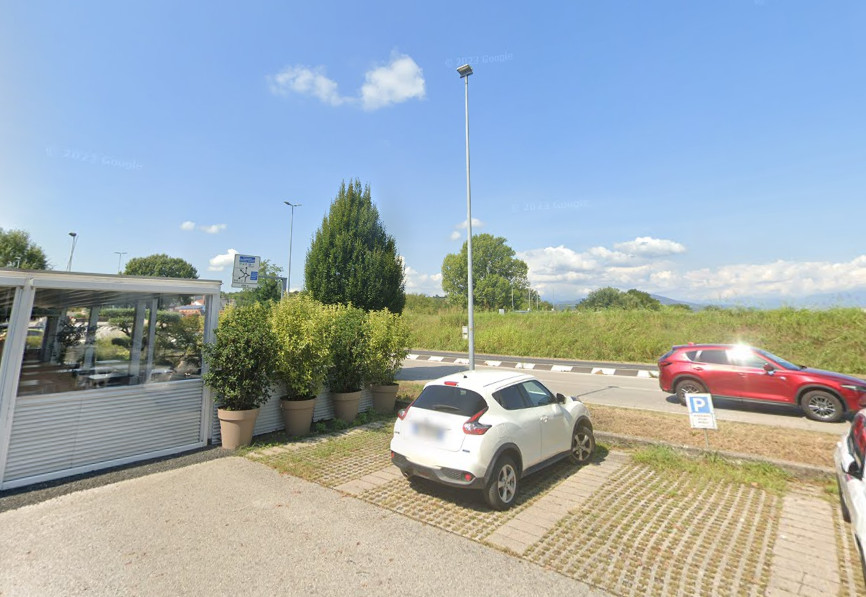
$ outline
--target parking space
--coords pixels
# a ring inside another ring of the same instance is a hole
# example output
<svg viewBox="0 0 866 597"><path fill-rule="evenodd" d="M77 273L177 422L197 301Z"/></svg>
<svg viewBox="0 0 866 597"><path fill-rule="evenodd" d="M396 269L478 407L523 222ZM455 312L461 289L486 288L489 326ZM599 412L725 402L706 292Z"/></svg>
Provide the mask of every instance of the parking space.
<svg viewBox="0 0 866 597"><path fill-rule="evenodd" d="M857 559L847 526L837 517L838 506L822 487L792 480L785 491L768 490L753 484L723 482L711 483L695 475L661 471L633 460L628 453L600 449L595 463L579 468L564 462L524 479L515 506L504 513L488 509L479 493L450 488L422 480L406 481L386 459L390 428L382 426L307 446L275 446L248 454L251 459L322 484L366 502L500 550L617 595L866 595Z"/></svg>

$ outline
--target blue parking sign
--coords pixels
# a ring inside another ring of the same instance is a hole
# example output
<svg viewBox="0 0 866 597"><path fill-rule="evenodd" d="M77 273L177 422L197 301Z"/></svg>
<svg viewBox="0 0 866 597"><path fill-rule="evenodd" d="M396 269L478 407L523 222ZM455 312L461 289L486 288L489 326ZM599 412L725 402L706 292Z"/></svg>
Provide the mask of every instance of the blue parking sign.
<svg viewBox="0 0 866 597"><path fill-rule="evenodd" d="M692 428L717 429L712 400L712 396L708 393L690 394L686 393L685 396L689 412L690 422Z"/></svg>

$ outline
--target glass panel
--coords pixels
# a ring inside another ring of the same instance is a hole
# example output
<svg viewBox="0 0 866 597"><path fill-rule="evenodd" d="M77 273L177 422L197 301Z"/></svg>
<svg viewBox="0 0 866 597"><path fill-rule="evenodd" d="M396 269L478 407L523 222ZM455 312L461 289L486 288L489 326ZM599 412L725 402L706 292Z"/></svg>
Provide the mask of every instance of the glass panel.
<svg viewBox="0 0 866 597"><path fill-rule="evenodd" d="M11 312L15 294L15 289L6 287L0 289L0 360L3 355Z"/></svg>
<svg viewBox="0 0 866 597"><path fill-rule="evenodd" d="M728 365L728 359L725 350L703 350L697 360L699 362L710 364Z"/></svg>
<svg viewBox="0 0 866 597"><path fill-rule="evenodd" d="M487 406L482 396L473 391L451 386L430 385L426 387L410 407L431 410L470 417Z"/></svg>
<svg viewBox="0 0 866 597"><path fill-rule="evenodd" d="M539 382L533 380L522 383L522 387L526 392L529 399L533 406L541 406L555 403L555 397Z"/></svg>
<svg viewBox="0 0 866 597"><path fill-rule="evenodd" d="M504 408L508 410L514 410L526 408L527 406L519 386L514 385L499 391L493 394L494 397L499 403Z"/></svg>
<svg viewBox="0 0 866 597"><path fill-rule="evenodd" d="M92 291L59 291L51 289L38 289L31 314L30 329L19 381L19 394L54 393L114 386L164 382L199 377L201 370L201 355L204 315L204 297L134 293L111 293Z"/></svg>

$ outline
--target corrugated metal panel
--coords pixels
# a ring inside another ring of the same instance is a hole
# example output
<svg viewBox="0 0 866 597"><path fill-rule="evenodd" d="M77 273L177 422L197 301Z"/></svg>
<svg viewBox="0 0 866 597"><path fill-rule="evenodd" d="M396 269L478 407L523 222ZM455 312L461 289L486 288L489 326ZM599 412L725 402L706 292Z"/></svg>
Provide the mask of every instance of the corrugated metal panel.
<svg viewBox="0 0 866 597"><path fill-rule="evenodd" d="M282 417L280 410L280 397L286 393L280 388L275 388L266 404L261 407L254 430L254 435L260 435L284 429ZM317 395L314 407L313 421L327 420L335 418L329 390L325 389ZM359 412L363 412L372 408L372 394L368 387L362 391L359 407ZM213 406L213 424L211 430L213 444L220 443L221 437L216 406Z"/></svg>
<svg viewBox="0 0 866 597"><path fill-rule="evenodd" d="M201 403L203 385L200 379L183 381L47 395L18 396L16 402L9 453L4 476L4 483L27 477L31 477L169 450L202 442L201 433L202 416Z"/></svg>

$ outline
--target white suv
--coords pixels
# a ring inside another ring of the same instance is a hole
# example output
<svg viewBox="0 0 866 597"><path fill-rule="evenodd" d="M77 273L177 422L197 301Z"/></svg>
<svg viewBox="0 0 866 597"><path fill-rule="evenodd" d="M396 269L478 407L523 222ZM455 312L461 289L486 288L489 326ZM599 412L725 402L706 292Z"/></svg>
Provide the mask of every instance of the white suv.
<svg viewBox="0 0 866 597"><path fill-rule="evenodd" d="M866 458L866 409L860 411L854 416L850 429L837 444L834 454L836 476L839 488L841 507L844 520L851 523L851 528L860 556L861 568L866 579L866 561L864 561L864 540L866 540L866 482L864 482L864 458Z"/></svg>
<svg viewBox="0 0 866 597"><path fill-rule="evenodd" d="M391 444L391 460L407 478L422 477L452 486L481 489L488 504L495 509L504 510L514 504L521 478L566 456L579 465L588 462L596 445L588 410L579 399L552 393L533 376L508 371L476 370L450 375L428 383L415 401L398 415Z"/></svg>

